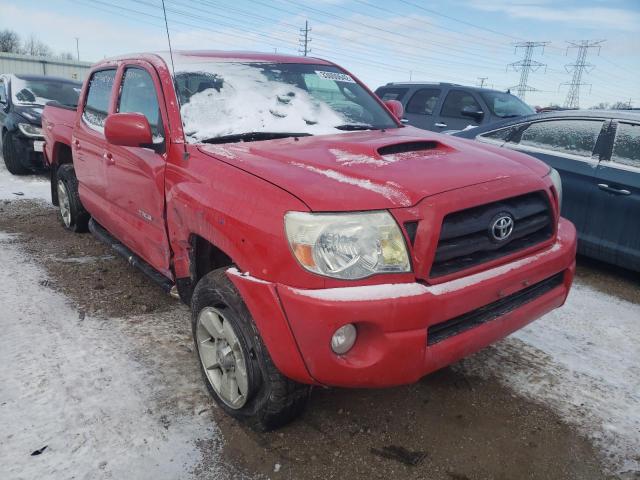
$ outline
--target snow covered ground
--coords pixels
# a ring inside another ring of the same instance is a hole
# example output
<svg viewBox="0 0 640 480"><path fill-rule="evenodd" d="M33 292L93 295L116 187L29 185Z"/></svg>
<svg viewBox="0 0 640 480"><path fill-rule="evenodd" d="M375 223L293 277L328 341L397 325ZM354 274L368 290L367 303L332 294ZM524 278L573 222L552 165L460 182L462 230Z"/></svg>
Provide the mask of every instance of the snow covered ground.
<svg viewBox="0 0 640 480"><path fill-rule="evenodd" d="M6 168L0 155L0 200L12 200L25 198L40 199L49 201L51 197L50 190L50 182L46 176L37 176L33 175L19 176L15 176L9 173Z"/></svg>
<svg viewBox="0 0 640 480"><path fill-rule="evenodd" d="M162 385L161 373L136 360L132 336L122 332L116 320L85 317L68 304L67 299L46 286L46 272L20 252L17 237L0 233L0 263L4 267L0 280L0 415L0 479L44 479L143 478L168 479L185 478L203 460L195 442L204 439L221 441L219 432L208 415L197 414L202 411L209 412L211 407L202 403L193 409L169 413L159 404ZM227 478L225 472L216 468L215 452L209 452L212 457L206 478ZM145 318L138 322L164 322L163 318ZM40 455L32 453L45 448Z"/></svg>
<svg viewBox="0 0 640 480"><path fill-rule="evenodd" d="M83 318L64 297L46 285L46 272L20 251L19 238L0 232L0 263L3 267L0 288L0 479L57 478L187 478L202 459L196 444L199 438L222 444L221 435L209 416L198 413L212 408L202 403L169 414L171 421L167 423L166 405L159 405L161 374L135 357L137 339L115 319ZM640 306L595 289L578 279L565 306L462 364L463 368L482 375L494 375L515 392L550 406L587 436L607 455L617 472L640 471ZM11 176L0 162L0 200L22 198L49 199L49 185L45 178ZM222 462L218 471L214 451L207 474L216 479L229 476ZM182 386L185 397L193 397L194 385ZM150 315L138 324L163 321ZM31 453L46 446L45 452L31 457Z"/></svg>
<svg viewBox="0 0 640 480"><path fill-rule="evenodd" d="M502 382L525 396L549 405L570 423L574 424L604 452L617 472L640 472L640 348L637 343L640 338L640 306L596 290L577 279L565 306L549 314L496 345L493 351L481 353L483 362L468 362L479 373L498 376Z"/></svg>

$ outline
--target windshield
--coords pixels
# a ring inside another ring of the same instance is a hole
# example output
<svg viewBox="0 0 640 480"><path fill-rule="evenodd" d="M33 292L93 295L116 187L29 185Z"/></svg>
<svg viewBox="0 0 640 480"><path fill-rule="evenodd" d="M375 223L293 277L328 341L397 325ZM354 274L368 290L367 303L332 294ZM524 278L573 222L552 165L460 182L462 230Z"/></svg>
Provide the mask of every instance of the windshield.
<svg viewBox="0 0 640 480"><path fill-rule="evenodd" d="M56 101L64 105L76 107L81 89L81 83L63 81L52 79L46 79L28 80L15 76L12 80L11 87L13 103L19 105L44 105L50 101Z"/></svg>
<svg viewBox="0 0 640 480"><path fill-rule="evenodd" d="M508 93L498 92L481 92L481 95L487 104L492 114L504 118L527 115L535 113L533 109L517 97Z"/></svg>
<svg viewBox="0 0 640 480"><path fill-rule="evenodd" d="M335 66L291 63L200 62L186 65L176 65L176 81L185 133L189 142L213 141L217 138L224 137L237 141L239 136L252 133L293 133L306 135L341 133L352 130L394 128L398 125L382 106L358 83L350 76ZM264 136L247 136L248 140L264 138Z"/></svg>

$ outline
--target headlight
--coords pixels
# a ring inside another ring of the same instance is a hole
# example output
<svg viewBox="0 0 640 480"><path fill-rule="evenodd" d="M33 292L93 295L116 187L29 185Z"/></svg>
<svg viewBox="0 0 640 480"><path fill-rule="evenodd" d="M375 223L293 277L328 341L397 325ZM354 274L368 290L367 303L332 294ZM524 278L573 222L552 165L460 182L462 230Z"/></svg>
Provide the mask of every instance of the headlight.
<svg viewBox="0 0 640 480"><path fill-rule="evenodd" d="M347 214L315 214L303 212L288 212L285 216L285 227L288 240L293 253L300 264L309 271L334 278L347 279L358 279L381 273L410 272L411 268L404 238L396 222L388 212L378 212Z"/></svg>
<svg viewBox="0 0 640 480"><path fill-rule="evenodd" d="M562 195L563 197L562 181L560 175L557 170L551 168L551 169L548 175L553 183L558 196L558 210L560 210L562 205Z"/></svg>
<svg viewBox="0 0 640 480"><path fill-rule="evenodd" d="M19 130L25 135L31 137L43 137L42 132L42 128L37 126L25 123L19 123L18 126Z"/></svg>

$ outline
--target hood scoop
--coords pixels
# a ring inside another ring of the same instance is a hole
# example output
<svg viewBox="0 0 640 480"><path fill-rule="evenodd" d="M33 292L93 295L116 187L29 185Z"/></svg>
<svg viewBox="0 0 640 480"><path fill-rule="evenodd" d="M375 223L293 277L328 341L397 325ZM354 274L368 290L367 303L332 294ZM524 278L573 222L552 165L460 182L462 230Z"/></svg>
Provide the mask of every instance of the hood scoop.
<svg viewBox="0 0 640 480"><path fill-rule="evenodd" d="M389 145L381 147L377 150L377 153L382 156L405 153L432 150L436 150L444 147L445 146L436 141L417 141L415 142L408 142Z"/></svg>

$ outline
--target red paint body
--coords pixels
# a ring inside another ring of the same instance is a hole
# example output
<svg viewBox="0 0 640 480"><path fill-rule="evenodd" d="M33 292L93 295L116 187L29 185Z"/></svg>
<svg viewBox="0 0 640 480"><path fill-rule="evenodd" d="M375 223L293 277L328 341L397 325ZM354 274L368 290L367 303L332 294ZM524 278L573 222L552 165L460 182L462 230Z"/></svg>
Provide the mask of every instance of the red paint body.
<svg viewBox="0 0 640 480"><path fill-rule="evenodd" d="M160 155L148 148L113 145L81 119L87 91L85 82L77 113L47 106L43 115L47 161L55 166L60 145L71 145L83 205L96 220L133 251L171 280L191 277L190 239L195 233L227 254L245 275L229 275L246 302L274 362L286 376L305 383L346 386L379 387L412 382L503 337L564 303L573 278L576 238L574 227L563 219L551 239L534 247L434 280L428 277L445 214L533 191L547 191L557 220L560 216L546 165L524 154L408 127L393 129L223 145L225 156L213 145L185 143L177 98L166 62L155 54L105 60L92 69L117 68L108 114L114 114L123 70L128 64L147 69L155 82L166 139L166 152ZM305 271L291 254L284 230L284 214L289 211L356 211L388 209L401 225L408 221L420 221L414 244L408 246L413 268L411 273L376 275L356 282L329 278ZM427 327L475 309L562 271L564 284L504 316L427 348ZM333 301L306 295L305 290L403 283L425 285L421 295L353 301ZM375 157L380 146L419 141L437 142L434 149L417 153L420 161L398 161L382 168L368 164L346 166L337 162L330 149ZM184 55L222 61L233 59L330 64L318 59L231 52L189 52ZM330 351L330 338L336 328L347 323L356 323L360 335L353 349L342 357ZM362 180L376 188L362 188Z"/></svg>

